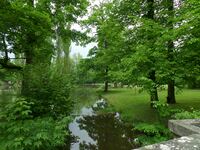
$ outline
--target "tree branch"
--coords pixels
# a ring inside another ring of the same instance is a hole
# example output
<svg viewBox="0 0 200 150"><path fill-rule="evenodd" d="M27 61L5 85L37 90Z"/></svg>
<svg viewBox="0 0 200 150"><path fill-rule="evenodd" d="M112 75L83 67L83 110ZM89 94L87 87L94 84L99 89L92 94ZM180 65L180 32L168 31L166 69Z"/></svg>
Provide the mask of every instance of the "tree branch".
<svg viewBox="0 0 200 150"><path fill-rule="evenodd" d="M9 69L17 70L21 70L24 68L20 66L18 66L10 62L6 59L4 58L5 59L0 59L0 66L1 64L2 68Z"/></svg>

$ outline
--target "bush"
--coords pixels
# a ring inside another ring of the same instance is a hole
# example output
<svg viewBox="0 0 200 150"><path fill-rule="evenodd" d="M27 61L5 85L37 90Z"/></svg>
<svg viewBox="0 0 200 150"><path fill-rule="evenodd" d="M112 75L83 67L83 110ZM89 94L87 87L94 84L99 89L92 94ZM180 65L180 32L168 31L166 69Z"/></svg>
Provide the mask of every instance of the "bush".
<svg viewBox="0 0 200 150"><path fill-rule="evenodd" d="M138 143L144 146L144 145L148 145L151 144L156 143L170 139L172 136L172 135L168 128L166 128L163 126L159 124L150 124L144 123L141 123L137 124L134 128L134 130L138 131L143 135L138 136L135 141L138 145Z"/></svg>
<svg viewBox="0 0 200 150"><path fill-rule="evenodd" d="M25 75L24 79L26 83L23 87L23 94L29 102L33 102L34 104L32 107L32 112L34 116L44 116L46 115L55 117L55 118L61 114L68 116L72 110L73 102L71 98L71 92L73 87L70 80L70 77L62 74L53 69L51 71L50 67L41 64L41 66L38 66L32 67L32 69L26 72ZM27 72L29 75L26 76Z"/></svg>
<svg viewBox="0 0 200 150"><path fill-rule="evenodd" d="M57 146L59 146L64 145L66 136L70 135L69 134L66 129L68 122L69 124L69 119L68 117L64 118L63 119L58 121L53 120L53 118L49 117L45 117L47 118L38 118L30 119L26 120L10 121L1 122L0 127L0 131L1 135L0 140L0 148L3 150L51 150L55 150Z"/></svg>
<svg viewBox="0 0 200 150"><path fill-rule="evenodd" d="M6 108L1 114L0 118L1 122L0 127L0 149L5 150L47 150L45 149L51 150L55 150L57 146L59 146L64 145L66 136L70 135L67 131L67 126L71 118L67 117L62 117L64 118L59 117L55 120L51 117L41 117L33 118L32 114L31 107L34 103L28 102L23 98L18 98L13 102L6 107Z"/></svg>
<svg viewBox="0 0 200 150"><path fill-rule="evenodd" d="M190 111L183 111L175 114L174 117L176 119L200 119L200 111L198 110L194 110Z"/></svg>
<svg viewBox="0 0 200 150"><path fill-rule="evenodd" d="M156 110L158 114L160 119L163 118L167 118L165 119L170 118L171 118L173 114L183 111L180 109L170 108L168 104L167 103L163 103L158 101L154 101L153 104L153 108L155 108L155 110Z"/></svg>

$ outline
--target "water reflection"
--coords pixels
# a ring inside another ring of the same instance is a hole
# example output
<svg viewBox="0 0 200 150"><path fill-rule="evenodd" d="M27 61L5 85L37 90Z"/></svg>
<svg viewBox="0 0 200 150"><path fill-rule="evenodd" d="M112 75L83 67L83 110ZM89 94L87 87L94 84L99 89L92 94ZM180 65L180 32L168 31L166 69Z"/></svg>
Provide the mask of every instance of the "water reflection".
<svg viewBox="0 0 200 150"><path fill-rule="evenodd" d="M116 116L116 114L110 114L96 115L94 109L90 108L85 108L84 106L81 111L81 115L75 118L73 122L69 124L69 129L72 133L73 136L77 137L77 140L76 140L71 143L70 150L130 150L134 148L134 146L130 143L133 138L132 132L130 128L124 126Z"/></svg>

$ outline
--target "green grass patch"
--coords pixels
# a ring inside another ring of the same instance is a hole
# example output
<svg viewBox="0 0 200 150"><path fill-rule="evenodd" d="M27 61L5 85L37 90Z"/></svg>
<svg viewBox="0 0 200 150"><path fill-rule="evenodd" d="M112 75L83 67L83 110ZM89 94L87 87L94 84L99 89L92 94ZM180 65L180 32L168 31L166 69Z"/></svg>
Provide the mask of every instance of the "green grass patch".
<svg viewBox="0 0 200 150"><path fill-rule="evenodd" d="M157 122L158 118L155 112L151 107L150 109L150 98L148 93L144 91L140 93L137 90L133 89L121 88L117 88L119 89L111 89L108 93L104 93L103 95L107 100L110 105L114 107L114 111L115 110L121 113L123 119L130 122L135 121L155 122ZM178 108L189 109L192 107L195 109L200 109L200 90L196 90L184 89L185 90L177 91L176 96L177 104L172 105L169 107ZM167 95L167 91L159 91L159 100L165 103Z"/></svg>

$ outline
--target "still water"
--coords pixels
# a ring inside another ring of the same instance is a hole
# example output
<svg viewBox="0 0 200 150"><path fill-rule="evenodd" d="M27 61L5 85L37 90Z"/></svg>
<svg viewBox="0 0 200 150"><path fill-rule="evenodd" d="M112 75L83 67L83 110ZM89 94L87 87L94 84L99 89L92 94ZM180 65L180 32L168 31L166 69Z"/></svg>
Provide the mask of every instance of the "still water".
<svg viewBox="0 0 200 150"><path fill-rule="evenodd" d="M72 136L76 138L70 144L70 150L130 150L134 148L133 142L134 136L133 138L133 133L130 127L125 126L120 119L118 113L112 114L111 113L105 114L96 114L96 110L102 107L103 108L105 104L103 100L100 100L95 103L92 107L84 107L82 108L79 116L75 117L75 119L69 125L69 131L70 129Z"/></svg>

